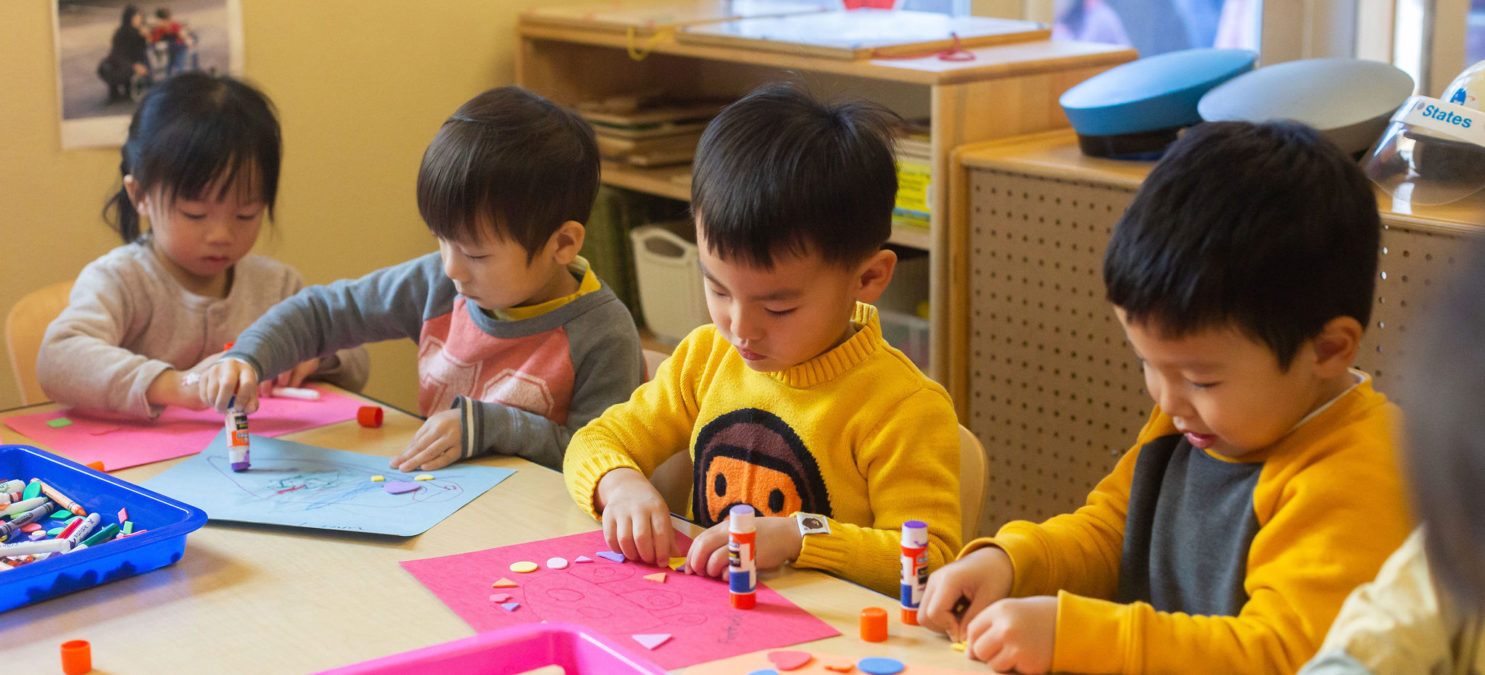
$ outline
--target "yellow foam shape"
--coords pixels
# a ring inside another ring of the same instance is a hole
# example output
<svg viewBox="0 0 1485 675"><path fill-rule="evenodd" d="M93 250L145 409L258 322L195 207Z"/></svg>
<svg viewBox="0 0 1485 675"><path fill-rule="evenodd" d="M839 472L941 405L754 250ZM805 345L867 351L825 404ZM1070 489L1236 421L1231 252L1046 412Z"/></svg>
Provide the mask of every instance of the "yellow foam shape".
<svg viewBox="0 0 1485 675"><path fill-rule="evenodd" d="M529 561L520 561L510 565L510 570L519 573L528 573L536 571L538 567L537 563Z"/></svg>
<svg viewBox="0 0 1485 675"><path fill-rule="evenodd" d="M369 479L373 482L381 482L385 481L385 477L382 475L374 475Z"/></svg>
<svg viewBox="0 0 1485 675"><path fill-rule="evenodd" d="M670 557L668 566L673 569L677 568L685 564L688 559L684 555L679 557Z"/></svg>
<svg viewBox="0 0 1485 675"><path fill-rule="evenodd" d="M421 474L414 477L414 481L427 481L434 480L435 477L431 474L424 473L426 474Z"/></svg>
<svg viewBox="0 0 1485 675"><path fill-rule="evenodd" d="M958 652L966 652L966 642L954 642L950 644L951 649Z"/></svg>

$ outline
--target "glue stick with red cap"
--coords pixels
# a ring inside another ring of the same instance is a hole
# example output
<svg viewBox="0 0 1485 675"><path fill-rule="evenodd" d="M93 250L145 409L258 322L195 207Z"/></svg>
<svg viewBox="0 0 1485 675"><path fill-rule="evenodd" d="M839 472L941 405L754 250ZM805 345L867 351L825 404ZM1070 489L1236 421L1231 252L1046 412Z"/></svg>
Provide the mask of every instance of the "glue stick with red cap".
<svg viewBox="0 0 1485 675"><path fill-rule="evenodd" d="M928 574L927 563L927 524L919 519L904 522L901 532L901 573L900 584L901 618L903 623L909 625L918 625L917 612Z"/></svg>
<svg viewBox="0 0 1485 675"><path fill-rule="evenodd" d="M729 537L728 546L729 568L729 588L731 607L738 609L752 609L756 603L756 563L754 509L747 504L732 506L729 512Z"/></svg>

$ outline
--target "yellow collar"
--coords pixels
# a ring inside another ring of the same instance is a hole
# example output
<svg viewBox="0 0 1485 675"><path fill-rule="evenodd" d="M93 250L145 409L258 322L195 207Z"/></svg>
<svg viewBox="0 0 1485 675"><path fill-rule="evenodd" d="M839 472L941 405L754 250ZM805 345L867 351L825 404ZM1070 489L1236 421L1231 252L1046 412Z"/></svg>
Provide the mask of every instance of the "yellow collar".
<svg viewBox="0 0 1485 675"><path fill-rule="evenodd" d="M586 259L579 255L568 267L569 272L580 279L580 285L577 291L568 295L534 305L507 308L490 312L491 317L505 321L516 321L528 319L543 315L559 308L586 294L599 290L601 285Z"/></svg>

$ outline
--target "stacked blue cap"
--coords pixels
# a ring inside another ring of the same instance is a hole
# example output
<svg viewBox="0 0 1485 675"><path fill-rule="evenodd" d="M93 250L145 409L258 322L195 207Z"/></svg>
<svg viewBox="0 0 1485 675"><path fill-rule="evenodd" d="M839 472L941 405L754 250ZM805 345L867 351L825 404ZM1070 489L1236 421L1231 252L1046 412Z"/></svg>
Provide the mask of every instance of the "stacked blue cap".
<svg viewBox="0 0 1485 675"><path fill-rule="evenodd" d="M1128 159L1154 159L1175 139L1180 129L1202 121L1197 104L1208 91L1229 80L1253 69L1258 54L1250 50L1205 48L1178 51L1145 58L1110 69L1073 87L1063 94L1059 101L1078 137L1082 151L1087 155Z"/></svg>

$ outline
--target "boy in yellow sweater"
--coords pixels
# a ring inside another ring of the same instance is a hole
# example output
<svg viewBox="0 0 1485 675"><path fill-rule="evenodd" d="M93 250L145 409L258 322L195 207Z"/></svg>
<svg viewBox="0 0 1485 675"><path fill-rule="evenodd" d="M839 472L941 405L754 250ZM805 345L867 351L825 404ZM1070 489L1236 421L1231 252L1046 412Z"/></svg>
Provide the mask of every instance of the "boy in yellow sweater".
<svg viewBox="0 0 1485 675"><path fill-rule="evenodd" d="M873 301L885 290L895 266L895 254L885 248L897 182L891 147L896 117L881 107L859 102L828 106L787 85L760 88L724 110L706 129L696 153L692 203L711 324L697 329L681 342L653 379L578 432L569 444L563 468L565 483L577 503L601 520L609 547L632 559L663 564L678 551L665 502L646 477L675 452L689 452L694 466L690 517L710 529L696 537L686 555L689 571L716 577L727 573L726 514L732 505L747 504L757 509L756 560L761 570L788 562L833 573L882 592L895 593L898 585L900 525L911 518L928 521L930 566L941 566L960 545L957 423L947 392L884 341Z"/></svg>
<svg viewBox="0 0 1485 675"><path fill-rule="evenodd" d="M1103 264L1107 295L1143 370L1146 388L1157 405L1133 446L1078 510L1040 523L1010 522L993 537L970 542L956 562L932 574L922 601L923 624L967 642L967 654L999 671L1292 673L1314 653L1350 590L1372 577L1409 530L1394 455L1395 407L1371 387L1369 376L1351 368L1373 301L1380 227L1371 186L1353 161L1313 130L1293 123L1233 123L1207 123L1189 130L1154 169L1114 230Z"/></svg>

